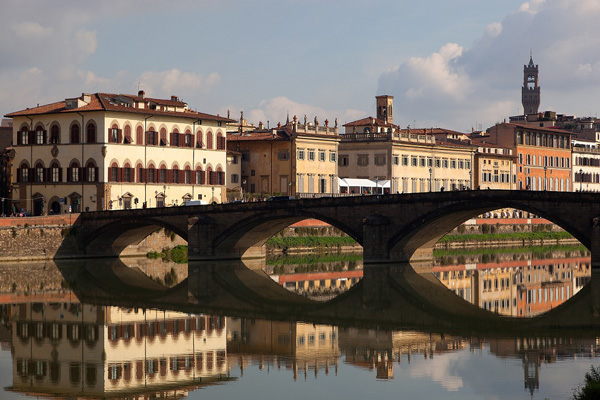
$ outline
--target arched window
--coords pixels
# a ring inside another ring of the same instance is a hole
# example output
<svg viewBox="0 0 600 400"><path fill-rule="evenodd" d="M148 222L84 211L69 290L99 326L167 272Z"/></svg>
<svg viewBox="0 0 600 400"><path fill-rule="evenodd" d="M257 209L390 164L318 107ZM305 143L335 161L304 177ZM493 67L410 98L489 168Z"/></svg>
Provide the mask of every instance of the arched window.
<svg viewBox="0 0 600 400"><path fill-rule="evenodd" d="M141 163L138 163L136 167L137 171L137 182L139 183L143 183L145 180L145 175L144 177L145 171Z"/></svg>
<svg viewBox="0 0 600 400"><path fill-rule="evenodd" d="M159 175L159 182L162 183L166 183L167 181L167 171L166 164L165 166L164 164L160 166Z"/></svg>
<svg viewBox="0 0 600 400"><path fill-rule="evenodd" d="M124 131L124 142L125 144L129 144L132 143L131 128L131 126L130 125L126 125Z"/></svg>
<svg viewBox="0 0 600 400"><path fill-rule="evenodd" d="M29 131L27 127L23 126L17 135L17 145L26 145L30 144L29 135Z"/></svg>
<svg viewBox="0 0 600 400"><path fill-rule="evenodd" d="M51 165L50 170L50 181L53 183L57 183L62 182L62 169L57 162L53 162Z"/></svg>
<svg viewBox="0 0 600 400"><path fill-rule="evenodd" d="M144 143L143 139L144 133L143 128L141 125L136 128L136 143L138 144L142 144Z"/></svg>
<svg viewBox="0 0 600 400"><path fill-rule="evenodd" d="M225 173L220 166L218 168L217 166L216 176L217 184L220 185L225 185Z"/></svg>
<svg viewBox="0 0 600 400"><path fill-rule="evenodd" d="M192 178L191 171L191 170L189 166L186 166L184 172L184 178L183 176L184 182L182 182L186 184L190 184L192 183L191 176Z"/></svg>
<svg viewBox="0 0 600 400"><path fill-rule="evenodd" d="M35 182L37 183L41 183L45 182L45 169L41 163L37 163L35 167Z"/></svg>
<svg viewBox="0 0 600 400"><path fill-rule="evenodd" d="M59 144L60 142L60 129L58 124L54 124L51 126L50 135L50 143L53 144Z"/></svg>
<svg viewBox="0 0 600 400"><path fill-rule="evenodd" d="M191 130L187 129L186 128L184 139L184 143L182 144L186 147L192 147L192 137Z"/></svg>
<svg viewBox="0 0 600 400"><path fill-rule="evenodd" d="M201 130L198 130L196 134L196 147L199 148L203 148L203 135Z"/></svg>
<svg viewBox="0 0 600 400"><path fill-rule="evenodd" d="M129 163L125 163L123 170L123 181L126 182L131 182L131 183L135 181L134 178L134 170Z"/></svg>
<svg viewBox="0 0 600 400"><path fill-rule="evenodd" d="M150 164L147 170L147 180L145 180L149 183L155 183L156 181L156 170L154 165L152 164Z"/></svg>
<svg viewBox="0 0 600 400"><path fill-rule="evenodd" d="M180 174L179 167L176 165L174 165L172 169L172 183L180 183Z"/></svg>
<svg viewBox="0 0 600 400"><path fill-rule="evenodd" d="M204 172L201 167L197 167L196 172L196 184L200 184L201 185L205 184L205 176Z"/></svg>
<svg viewBox="0 0 600 400"><path fill-rule="evenodd" d="M164 127L160 129L160 146L166 146L167 144L167 136L166 127L165 129Z"/></svg>
<svg viewBox="0 0 600 400"><path fill-rule="evenodd" d="M89 182L97 182L98 180L98 168L93 161L89 161L86 166L86 181Z"/></svg>
<svg viewBox="0 0 600 400"><path fill-rule="evenodd" d="M211 166L208 166L206 171L207 179L209 185L215 185L216 183L216 178Z"/></svg>
<svg viewBox="0 0 600 400"><path fill-rule="evenodd" d="M113 124L111 128L109 128L108 133L108 142L111 143L121 143L122 141L121 134L122 136L122 131L119 129L117 124Z"/></svg>
<svg viewBox="0 0 600 400"><path fill-rule="evenodd" d="M67 169L67 182L79 182L80 180L80 170L79 165L77 162L73 161Z"/></svg>
<svg viewBox="0 0 600 400"><path fill-rule="evenodd" d="M96 143L97 139L96 131L96 127L94 123L90 122L89 122L86 129L87 133L86 142L89 143Z"/></svg>
<svg viewBox="0 0 600 400"><path fill-rule="evenodd" d="M219 150L224 150L225 148L225 139L221 132L218 132L217 135L217 143L216 143L218 151Z"/></svg>
<svg viewBox="0 0 600 400"><path fill-rule="evenodd" d="M174 128L173 132L171 134L171 146L175 147L179 147L181 143L180 136L180 134L177 128Z"/></svg>
<svg viewBox="0 0 600 400"><path fill-rule="evenodd" d="M43 127L43 126L40 125L36 127L35 134L35 144L40 145L45 144L46 142L46 132Z"/></svg>
<svg viewBox="0 0 600 400"><path fill-rule="evenodd" d="M117 163L115 162L114 161L111 165L109 173L109 181L112 182L119 182L120 180L119 168Z"/></svg>
<svg viewBox="0 0 600 400"><path fill-rule="evenodd" d="M78 124L74 124L71 126L70 133L70 143L75 144L79 144L80 142L80 129Z"/></svg>
<svg viewBox="0 0 600 400"><path fill-rule="evenodd" d="M211 131L207 132L207 141L206 148L209 149L213 149L213 135Z"/></svg>
<svg viewBox="0 0 600 400"><path fill-rule="evenodd" d="M30 170L28 164L25 162L23 162L17 171L17 182L24 183L29 182L30 180L31 175L30 174Z"/></svg>
<svg viewBox="0 0 600 400"><path fill-rule="evenodd" d="M157 145L158 141L157 137L157 133L152 126L147 133L146 144L151 145Z"/></svg>

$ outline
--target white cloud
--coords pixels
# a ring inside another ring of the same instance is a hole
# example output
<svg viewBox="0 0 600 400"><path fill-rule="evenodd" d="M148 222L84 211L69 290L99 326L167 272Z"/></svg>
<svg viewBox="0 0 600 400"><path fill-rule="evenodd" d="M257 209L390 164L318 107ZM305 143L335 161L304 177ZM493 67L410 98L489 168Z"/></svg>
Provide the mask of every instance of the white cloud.
<svg viewBox="0 0 600 400"><path fill-rule="evenodd" d="M317 106L299 103L292 100L284 96L280 96L270 99L261 101L257 106L244 113L244 118L258 126L258 122L263 122L267 127L267 122L270 127L276 127L278 122L285 124L288 114L291 121L295 115L300 123L304 123L305 115L307 123L314 123L315 116L320 125L325 125L325 120L329 120L329 126L334 126L337 117L338 123L338 128L343 129L340 125L364 117L364 111L350 109L344 110L327 110ZM233 107L233 115L235 119L239 113L237 108Z"/></svg>
<svg viewBox="0 0 600 400"><path fill-rule="evenodd" d="M220 82L220 75L217 73L212 73L205 77L201 74L189 72L184 72L176 68L164 71L144 71L139 78L141 84L147 95L153 94L157 97L175 95L181 98L186 98L199 91L207 93Z"/></svg>
<svg viewBox="0 0 600 400"><path fill-rule="evenodd" d="M40 24L36 22L24 22L15 24L12 28L17 36L22 39L32 39L34 40L46 37L51 35L55 32L52 28L48 27L44 27Z"/></svg>
<svg viewBox="0 0 600 400"><path fill-rule="evenodd" d="M595 34L600 16L600 2L596 0L531 0L523 4L518 10L507 15L501 22L490 24L472 46L466 48L454 43L443 45L440 50L425 57L413 57L392 69L380 75L378 93L395 95L396 115L395 122L408 126L415 119L418 126L442 126L459 130L468 130L477 122L482 123L484 128L509 116L522 112L521 100L522 68L528 62L530 49L540 69L541 102L540 111L546 110L551 105L556 106L558 112L580 115L591 112L589 104L597 105L595 94L600 90L600 36Z"/></svg>

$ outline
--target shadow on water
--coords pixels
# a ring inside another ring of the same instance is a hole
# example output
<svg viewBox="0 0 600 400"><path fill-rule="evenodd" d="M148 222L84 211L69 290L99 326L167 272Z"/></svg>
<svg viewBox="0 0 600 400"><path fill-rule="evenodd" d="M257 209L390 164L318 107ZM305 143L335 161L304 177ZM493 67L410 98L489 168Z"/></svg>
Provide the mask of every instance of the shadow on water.
<svg viewBox="0 0 600 400"><path fill-rule="evenodd" d="M560 306L542 315L527 319L502 316L482 309L458 297L431 274L432 264L411 265L365 264L363 279L346 292L327 302L317 302L292 293L275 282L258 265L246 264L240 261L201 263L189 263L188 278L171 288L160 285L137 268L131 268L118 259L74 261L56 260L57 266L81 302L99 305L164 309L193 313L207 313L285 321L300 321L331 324L341 326L374 327L388 329L413 329L460 334L487 333L512 335L526 332L530 335L534 332L541 333L558 330L573 330L581 334L600 327L599 318L592 314L590 285L585 286L580 292Z"/></svg>

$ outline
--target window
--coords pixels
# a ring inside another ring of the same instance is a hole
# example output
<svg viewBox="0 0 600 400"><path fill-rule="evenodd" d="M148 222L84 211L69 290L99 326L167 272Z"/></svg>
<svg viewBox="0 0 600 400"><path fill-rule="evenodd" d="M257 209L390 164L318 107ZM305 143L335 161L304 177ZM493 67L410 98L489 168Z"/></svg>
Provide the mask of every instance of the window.
<svg viewBox="0 0 600 400"><path fill-rule="evenodd" d="M305 150L303 149L298 149L297 154L298 152L297 156L298 160L304 160L305 158Z"/></svg>
<svg viewBox="0 0 600 400"><path fill-rule="evenodd" d="M157 143L157 132L153 130L151 130L147 132L147 144L152 145L156 145Z"/></svg>
<svg viewBox="0 0 600 400"><path fill-rule="evenodd" d="M330 162L334 162L338 161L336 159L336 153L330 151L329 154L329 160Z"/></svg>
<svg viewBox="0 0 600 400"><path fill-rule="evenodd" d="M154 166L152 165L148 168L147 173L147 182L150 183L155 183L156 177L156 170Z"/></svg>
<svg viewBox="0 0 600 400"><path fill-rule="evenodd" d="M418 165L418 161L417 157L411 157L411 166L416 167Z"/></svg>
<svg viewBox="0 0 600 400"><path fill-rule="evenodd" d="M87 164L87 181L90 182L96 182L98 177L97 176L97 167L95 167L95 165L90 162L90 163Z"/></svg>
<svg viewBox="0 0 600 400"><path fill-rule="evenodd" d="M80 143L80 132L79 125L75 124L74 123L71 127L70 134L70 141L72 144L76 144Z"/></svg>
<svg viewBox="0 0 600 400"><path fill-rule="evenodd" d="M25 129L27 128L23 128L23 130L19 133L20 137L20 143L23 145L28 145L29 143L29 132Z"/></svg>
<svg viewBox="0 0 600 400"><path fill-rule="evenodd" d="M321 150L319 150L318 153L319 160L320 162L324 162L326 160L325 151Z"/></svg>
<svg viewBox="0 0 600 400"><path fill-rule="evenodd" d="M313 149L308 149L308 160L310 161L314 161L315 159L315 150Z"/></svg>
<svg viewBox="0 0 600 400"><path fill-rule="evenodd" d="M35 182L39 183L44 182L44 169L42 165L41 164L37 164L35 170Z"/></svg>
<svg viewBox="0 0 600 400"><path fill-rule="evenodd" d="M110 131L110 136L109 141L113 143L118 143L118 128L117 128L113 126Z"/></svg>
<svg viewBox="0 0 600 400"><path fill-rule="evenodd" d="M426 159L422 157L420 157L419 160L419 166L421 167L425 167L426 165Z"/></svg>
<svg viewBox="0 0 600 400"><path fill-rule="evenodd" d="M278 160L283 161L289 160L289 150L285 149L286 150L279 150L278 153Z"/></svg>
<svg viewBox="0 0 600 400"><path fill-rule="evenodd" d="M172 134L172 139L171 146L175 147L179 147L179 133L175 130Z"/></svg>
<svg viewBox="0 0 600 400"><path fill-rule="evenodd" d="M161 183L166 183L167 181L167 170L165 166L163 166L160 168L159 181Z"/></svg>
<svg viewBox="0 0 600 400"><path fill-rule="evenodd" d="M55 183L60 182L61 182L60 169L58 165L57 164L53 164L51 168L51 182Z"/></svg>
<svg viewBox="0 0 600 400"><path fill-rule="evenodd" d="M180 183L180 172L177 166L174 166L172 170L172 183Z"/></svg>
<svg viewBox="0 0 600 400"><path fill-rule="evenodd" d="M96 143L96 126L95 124L90 122L87 126L87 137L86 139L87 143Z"/></svg>
<svg viewBox="0 0 600 400"><path fill-rule="evenodd" d="M341 166L348 166L349 164L349 159L348 155L340 155L338 159L338 165Z"/></svg>
<svg viewBox="0 0 600 400"><path fill-rule="evenodd" d="M409 157L407 156L402 156L402 165L404 166L408 166L409 164Z"/></svg>
<svg viewBox="0 0 600 400"><path fill-rule="evenodd" d="M376 154L374 158L375 165L381 166L386 164L386 155L384 154Z"/></svg>
<svg viewBox="0 0 600 400"><path fill-rule="evenodd" d="M360 154L358 155L357 164L360 166L367 166L369 163L368 159L368 155L360 155Z"/></svg>
<svg viewBox="0 0 600 400"><path fill-rule="evenodd" d="M455 162L457 161L453 159L451 160L450 161L450 168L455 169L456 169L457 163Z"/></svg>
<svg viewBox="0 0 600 400"><path fill-rule="evenodd" d="M442 162L442 167L444 168L448 168L448 159L443 159Z"/></svg>
<svg viewBox="0 0 600 400"><path fill-rule="evenodd" d="M184 170L184 183L186 184L190 184L191 182L191 170L189 168L186 168L185 172Z"/></svg>
<svg viewBox="0 0 600 400"><path fill-rule="evenodd" d="M399 160L400 160L399 156L395 155L393 157L393 164L395 165L399 165Z"/></svg>
<svg viewBox="0 0 600 400"><path fill-rule="evenodd" d="M231 174L231 180L230 178L231 183L239 183L239 175L237 174Z"/></svg>
<svg viewBox="0 0 600 400"><path fill-rule="evenodd" d="M22 165L20 169L20 182L28 182L29 180L29 169L26 164L22 164Z"/></svg>
<svg viewBox="0 0 600 400"><path fill-rule="evenodd" d="M38 127L36 131L36 144L40 145L43 144L44 144L44 132L42 128L40 127Z"/></svg>

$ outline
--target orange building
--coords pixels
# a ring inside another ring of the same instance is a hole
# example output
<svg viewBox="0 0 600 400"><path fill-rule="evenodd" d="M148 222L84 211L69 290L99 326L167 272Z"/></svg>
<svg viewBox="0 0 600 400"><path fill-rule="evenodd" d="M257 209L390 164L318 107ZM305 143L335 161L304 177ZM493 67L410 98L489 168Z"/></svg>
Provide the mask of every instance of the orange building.
<svg viewBox="0 0 600 400"><path fill-rule="evenodd" d="M572 191L573 187L571 180L571 132L553 128L536 127L511 123L502 123L489 128L486 132L472 137L474 143L490 143L512 149L516 159L516 171L513 178L516 182L516 188L529 190Z"/></svg>

